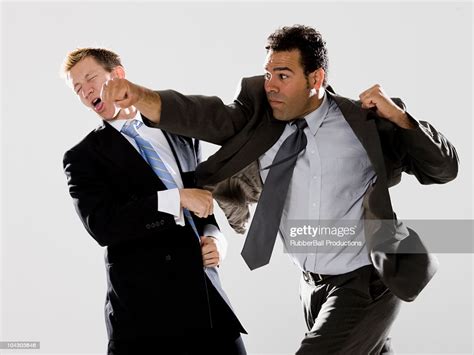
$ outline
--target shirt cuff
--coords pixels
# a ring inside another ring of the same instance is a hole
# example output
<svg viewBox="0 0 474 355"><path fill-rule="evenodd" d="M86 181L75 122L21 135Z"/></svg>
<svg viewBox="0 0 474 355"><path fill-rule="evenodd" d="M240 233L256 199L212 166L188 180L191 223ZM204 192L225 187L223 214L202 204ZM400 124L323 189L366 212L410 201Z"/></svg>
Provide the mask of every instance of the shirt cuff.
<svg viewBox="0 0 474 355"><path fill-rule="evenodd" d="M180 199L179 190L176 188L157 192L158 200L158 211L161 212L170 214L174 216L175 221L177 225L184 226L184 217L182 209L180 205Z"/></svg>
<svg viewBox="0 0 474 355"><path fill-rule="evenodd" d="M206 224L203 229L203 236L208 236L214 238L216 241L218 250L220 255L221 261L224 260L227 254L228 243L225 237L221 231L217 228L217 226L210 224Z"/></svg>

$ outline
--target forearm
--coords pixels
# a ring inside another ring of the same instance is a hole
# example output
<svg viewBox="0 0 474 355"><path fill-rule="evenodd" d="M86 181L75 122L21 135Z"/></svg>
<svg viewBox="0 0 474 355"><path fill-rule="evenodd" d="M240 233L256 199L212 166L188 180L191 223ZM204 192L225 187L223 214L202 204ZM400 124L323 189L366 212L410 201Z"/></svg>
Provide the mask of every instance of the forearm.
<svg viewBox="0 0 474 355"><path fill-rule="evenodd" d="M139 95L140 99L136 102L135 106L139 112L155 125L157 125L160 123L162 102L159 93L138 85L137 84L137 88L140 93Z"/></svg>
<svg viewBox="0 0 474 355"><path fill-rule="evenodd" d="M175 225L173 216L164 213L160 213L152 209L157 206L153 195L133 202L112 206L106 206L102 209L97 209L87 214L80 214L82 221L93 238L102 246L108 246L128 241L146 237L153 238L158 237L159 232Z"/></svg>
<svg viewBox="0 0 474 355"><path fill-rule="evenodd" d="M155 119L149 118L146 114L142 112L145 124L158 128L160 128L172 133L195 138L209 142L214 144L221 145L244 127L248 118L248 114L240 103L236 102L226 106L218 97L194 95L184 95L178 92L171 90L164 90L157 93L161 101L159 115L155 113ZM160 116L159 124L156 123L156 116Z"/></svg>
<svg viewBox="0 0 474 355"><path fill-rule="evenodd" d="M69 151L64 157L64 167L68 182L69 191L78 214L82 222L89 233L100 245L106 246L132 239L154 236L158 230L164 229L175 225L173 216L169 214L158 212L157 192L152 192L139 194L135 191L121 191L120 187L112 184L108 179L99 172L103 169L83 162L94 162L93 158L84 152L80 153Z"/></svg>
<svg viewBox="0 0 474 355"><path fill-rule="evenodd" d="M394 123L399 127L405 129L415 129L418 127L418 123L405 112L403 111L396 115L392 121Z"/></svg>

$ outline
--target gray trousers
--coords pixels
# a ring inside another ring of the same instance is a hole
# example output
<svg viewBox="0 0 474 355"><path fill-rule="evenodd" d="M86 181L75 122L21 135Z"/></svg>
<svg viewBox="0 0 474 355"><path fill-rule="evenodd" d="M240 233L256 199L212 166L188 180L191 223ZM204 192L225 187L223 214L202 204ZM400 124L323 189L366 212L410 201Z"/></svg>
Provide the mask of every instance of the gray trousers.
<svg viewBox="0 0 474 355"><path fill-rule="evenodd" d="M388 336L390 328L400 309L401 301L389 291L379 278L371 264L345 274L330 276L321 280L314 279L305 274L302 277L300 287L300 297L308 330L296 355L348 354L352 355L393 354Z"/></svg>

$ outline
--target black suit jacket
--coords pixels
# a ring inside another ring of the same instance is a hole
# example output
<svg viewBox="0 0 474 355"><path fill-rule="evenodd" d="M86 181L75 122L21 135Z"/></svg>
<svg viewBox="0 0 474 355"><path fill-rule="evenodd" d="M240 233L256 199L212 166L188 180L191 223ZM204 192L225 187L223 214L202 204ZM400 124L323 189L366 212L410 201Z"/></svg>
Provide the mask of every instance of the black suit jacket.
<svg viewBox="0 0 474 355"><path fill-rule="evenodd" d="M109 339L133 339L137 337L180 334L187 329L203 329L226 326L228 330L239 331L244 330L230 308L215 289L203 270L201 248L198 239L189 225L177 226L171 214L158 212L157 191L166 190L165 186L135 149L115 128L104 122L102 126L93 131L64 155L64 167L68 180L69 191L82 222L89 233L100 245L106 247L105 259L108 285L105 309L106 322ZM163 132L169 143L179 167L184 187L195 187L195 169L200 159L199 141ZM216 224L214 216L206 219L193 218L200 234L205 224Z"/></svg>
<svg viewBox="0 0 474 355"><path fill-rule="evenodd" d="M402 241L395 237L398 223L392 207L388 188L400 182L402 172L413 174L422 184L445 183L455 178L458 170L458 159L455 149L444 136L428 123L410 118L416 126L414 130L403 129L384 119L380 118L372 111L361 108L360 102L337 96L329 86L327 92L336 102L345 118L364 147L377 174L377 181L366 193L364 200L366 227L366 241L372 262L387 286L400 298L407 301L413 300L426 285L437 270L437 260L427 252L416 233L410 229L410 236ZM237 98L229 105L224 105L218 97L186 96L170 90L159 92L162 102L160 127L170 131L222 145L221 149L198 167L198 183L213 190L230 221L237 231L242 231L242 226L248 216L248 203L257 201L262 185L258 173L257 159L273 145L283 132L286 123L274 119L264 91L264 77L243 78ZM400 106L405 107L400 100L394 99Z"/></svg>

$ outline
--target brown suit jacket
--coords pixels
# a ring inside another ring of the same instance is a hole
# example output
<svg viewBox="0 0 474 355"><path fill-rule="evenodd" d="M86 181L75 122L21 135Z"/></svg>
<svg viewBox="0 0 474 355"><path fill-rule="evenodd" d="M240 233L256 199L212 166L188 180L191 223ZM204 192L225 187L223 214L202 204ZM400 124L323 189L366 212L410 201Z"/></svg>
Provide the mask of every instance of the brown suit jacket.
<svg viewBox="0 0 474 355"><path fill-rule="evenodd" d="M412 130L403 129L384 119L380 118L372 111L361 108L360 102L337 96L329 86L327 92L335 100L345 118L364 147L377 174L377 182L367 191L364 201L367 245L372 262L387 286L400 298L407 301L414 300L436 272L437 260L427 252L417 234L411 228L409 237L399 241L395 236L398 223L392 207L388 188L400 183L402 171L415 176L421 184L444 183L456 178L458 168L458 158L454 147L427 122L417 121L410 116L417 127ZM258 158L275 143L283 131L286 123L274 119L263 88L264 76L243 78L238 96L232 104L225 105L218 97L186 96L170 90L159 92L162 100L161 120L159 127L171 132L200 139L223 146L197 169L198 184L211 189L234 229L242 234L244 225L249 216L248 204L257 201L263 185L258 172ZM400 99L393 99L397 104L405 108Z"/></svg>

